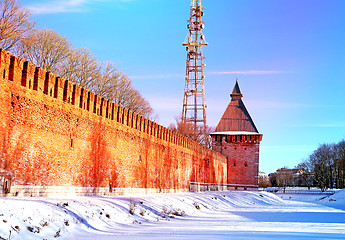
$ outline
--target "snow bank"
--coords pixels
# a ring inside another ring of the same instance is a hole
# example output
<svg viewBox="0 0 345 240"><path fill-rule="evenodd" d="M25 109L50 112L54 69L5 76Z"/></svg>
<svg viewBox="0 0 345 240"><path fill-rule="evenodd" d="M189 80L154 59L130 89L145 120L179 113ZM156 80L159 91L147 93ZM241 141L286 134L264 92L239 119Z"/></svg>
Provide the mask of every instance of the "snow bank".
<svg viewBox="0 0 345 240"><path fill-rule="evenodd" d="M280 196L271 193L261 192L217 192L195 193L165 194L155 194L139 196L112 196L61 198L0 198L0 240L6 239L17 240L69 239L78 240L118 240L137 239L163 240L178 239L198 240L221 239L281 239L292 239L296 240L313 239L345 239L345 191L341 190L332 196L312 201L305 194L303 201L282 200Z"/></svg>
<svg viewBox="0 0 345 240"><path fill-rule="evenodd" d="M344 202L345 204L345 189L340 190L336 191L334 195L332 195L327 198L325 198L325 200L332 201Z"/></svg>
<svg viewBox="0 0 345 240"><path fill-rule="evenodd" d="M333 195L322 197L320 200L320 202L325 203L327 203L328 206L330 206L334 205L334 207L340 207L340 208L345 210L345 189L341 189L343 190L337 190Z"/></svg>
<svg viewBox="0 0 345 240"><path fill-rule="evenodd" d="M274 195L269 193L245 192L217 192L213 193L194 193L172 194L158 194L142 196L124 197L117 196L99 197L80 197L64 199L38 198L0 198L0 239L53 239L57 238L62 239L73 239L73 235L82 232L104 233L116 230L122 231L135 225L156 223L162 221L168 221L174 218L183 218L186 216L196 216L206 213L211 213L215 211L228 211L232 209L258 207L263 207L271 205L284 205L283 201Z"/></svg>

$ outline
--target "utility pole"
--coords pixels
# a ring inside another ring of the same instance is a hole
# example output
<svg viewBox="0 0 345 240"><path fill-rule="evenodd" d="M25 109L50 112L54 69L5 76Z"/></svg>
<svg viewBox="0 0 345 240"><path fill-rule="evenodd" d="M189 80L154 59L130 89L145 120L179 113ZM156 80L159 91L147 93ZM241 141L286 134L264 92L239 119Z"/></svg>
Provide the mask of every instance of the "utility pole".
<svg viewBox="0 0 345 240"><path fill-rule="evenodd" d="M199 129L202 129L205 141L204 143L207 147L208 141L208 137L206 131L206 110L204 88L204 69L205 65L202 61L206 58L203 55L203 46L208 44L205 40L202 30L204 27L204 23L201 18L204 14L202 10L204 9L201 4L201 0L191 0L190 15L187 26L189 32L183 46L186 46L187 55L186 66L186 72L183 104L182 117L182 123L187 124L191 124L195 133L194 140L198 140L196 134Z"/></svg>

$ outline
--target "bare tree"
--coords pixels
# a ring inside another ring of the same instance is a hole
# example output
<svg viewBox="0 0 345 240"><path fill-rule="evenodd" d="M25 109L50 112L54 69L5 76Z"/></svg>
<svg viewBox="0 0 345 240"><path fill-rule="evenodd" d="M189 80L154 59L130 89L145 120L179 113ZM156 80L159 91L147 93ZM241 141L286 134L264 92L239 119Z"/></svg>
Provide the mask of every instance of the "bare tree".
<svg viewBox="0 0 345 240"><path fill-rule="evenodd" d="M154 113L150 105L133 86L132 82L125 73L119 72L115 66L110 62L103 65L98 63L97 58L87 49L72 49L71 43L65 38L51 30L39 29L29 34L18 46L18 52L19 56L32 62L38 66L76 83L76 84L89 90L147 118L151 118Z"/></svg>
<svg viewBox="0 0 345 240"><path fill-rule="evenodd" d="M10 50L12 48L20 41L24 38L26 34L32 30L34 26L34 22L30 18L31 15L29 11L21 6L21 4L16 0L1 0L0 3L0 47L6 50Z"/></svg>
<svg viewBox="0 0 345 240"><path fill-rule="evenodd" d="M286 187L291 186L293 186L293 176L292 172L290 172L286 171L288 172L283 172L277 175L276 180L277 180L277 184L278 186L283 188L284 194L285 192Z"/></svg>
<svg viewBox="0 0 345 240"><path fill-rule="evenodd" d="M91 88L95 91L95 93L108 99L119 105L127 108L132 111L137 113L147 118L152 118L153 111L148 101L143 98L139 92L139 91L134 88L132 82L126 74L119 72L112 62L108 62L105 66L101 73L96 85Z"/></svg>
<svg viewBox="0 0 345 240"><path fill-rule="evenodd" d="M335 182L336 188L345 188L345 140L343 140L336 144L334 148L335 152L335 163L334 161L335 169Z"/></svg>
<svg viewBox="0 0 345 240"><path fill-rule="evenodd" d="M55 72L60 76L64 78L74 82L79 86L88 89L92 89L96 85L98 80L101 76L101 67L96 58L89 49L84 48L82 49L76 49L72 50L66 60L62 63L60 68Z"/></svg>
<svg viewBox="0 0 345 240"><path fill-rule="evenodd" d="M176 124L170 124L168 128L173 131L183 135L197 142L202 145L205 145L205 141L204 128L203 126L199 126L195 127L194 123L190 122L183 122L180 116L179 118L175 118L176 122ZM211 141L210 134L214 131L213 127L206 126L206 134L208 138L207 141L208 145L207 147L211 148Z"/></svg>
<svg viewBox="0 0 345 240"><path fill-rule="evenodd" d="M19 56L28 60L40 67L45 69L51 72L57 73L67 59L71 51L71 44L66 38L51 30L43 29L39 29L30 33L26 38L22 40L18 47L18 52Z"/></svg>
<svg viewBox="0 0 345 240"><path fill-rule="evenodd" d="M312 169L312 168L307 160L302 161L304 162L298 164L295 168L298 169L304 169L305 171L301 173L300 174L300 181L301 181L298 186L303 185L307 186L309 190L314 184L314 180L313 182L314 174L310 169Z"/></svg>
<svg viewBox="0 0 345 240"><path fill-rule="evenodd" d="M328 188L332 188L334 183L334 156L335 158L334 149L334 144L323 144L318 147L318 149L314 151L312 155L310 155L310 160L314 167L314 177L317 184L321 189L322 190L324 190Z"/></svg>
<svg viewBox="0 0 345 240"><path fill-rule="evenodd" d="M345 139L336 144L322 144L310 155L308 159L297 165L304 168L307 170L306 176L311 184L316 184L323 191L329 188L344 188L345 186ZM313 179L310 177L313 176Z"/></svg>
<svg viewBox="0 0 345 240"><path fill-rule="evenodd" d="M264 177L263 176L259 176L258 180L258 184L260 188L264 188L271 187L272 185L270 181Z"/></svg>

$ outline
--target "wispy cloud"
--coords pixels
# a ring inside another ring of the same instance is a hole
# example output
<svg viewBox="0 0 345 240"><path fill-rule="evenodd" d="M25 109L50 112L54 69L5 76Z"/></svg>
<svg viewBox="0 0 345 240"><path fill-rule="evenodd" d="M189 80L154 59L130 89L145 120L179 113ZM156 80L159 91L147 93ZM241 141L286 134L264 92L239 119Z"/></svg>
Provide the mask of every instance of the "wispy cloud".
<svg viewBox="0 0 345 240"><path fill-rule="evenodd" d="M86 2L87 4L88 0L59 0L55 1L51 1L42 3L31 4L33 5L25 6L34 14L51 14L55 13L72 12L80 12L86 10L84 9Z"/></svg>
<svg viewBox="0 0 345 240"><path fill-rule="evenodd" d="M58 13L77 12L83 12L88 10L87 5L94 2L107 1L109 0L53 0L51 1L47 1L39 3L35 3L30 5L24 6L27 8L34 14L54 14ZM117 2L130 2L135 0L114 0Z"/></svg>
<svg viewBox="0 0 345 240"><path fill-rule="evenodd" d="M328 128L344 128L345 126L345 122L341 121L343 122L335 122L321 123L312 125L312 127Z"/></svg>
<svg viewBox="0 0 345 240"><path fill-rule="evenodd" d="M286 73L285 71L271 70L248 70L246 71L223 71L207 72L207 74L216 75L264 75L277 74L281 74Z"/></svg>

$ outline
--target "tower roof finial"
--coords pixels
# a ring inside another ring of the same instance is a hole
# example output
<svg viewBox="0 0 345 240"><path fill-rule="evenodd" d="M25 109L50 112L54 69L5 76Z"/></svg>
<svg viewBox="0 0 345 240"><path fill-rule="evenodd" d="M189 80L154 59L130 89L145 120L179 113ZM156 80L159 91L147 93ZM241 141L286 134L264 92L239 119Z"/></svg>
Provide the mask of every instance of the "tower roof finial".
<svg viewBox="0 0 345 240"><path fill-rule="evenodd" d="M231 94L230 93L231 98L235 100L238 99L242 98L244 96L241 93L238 82L238 78L236 78L236 82L233 90Z"/></svg>

